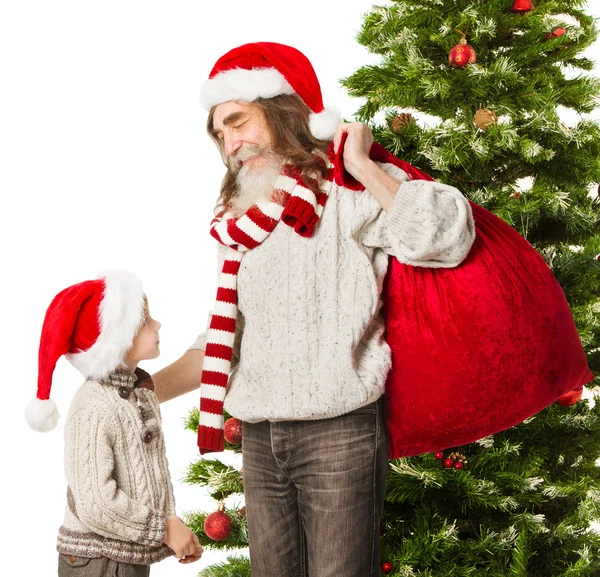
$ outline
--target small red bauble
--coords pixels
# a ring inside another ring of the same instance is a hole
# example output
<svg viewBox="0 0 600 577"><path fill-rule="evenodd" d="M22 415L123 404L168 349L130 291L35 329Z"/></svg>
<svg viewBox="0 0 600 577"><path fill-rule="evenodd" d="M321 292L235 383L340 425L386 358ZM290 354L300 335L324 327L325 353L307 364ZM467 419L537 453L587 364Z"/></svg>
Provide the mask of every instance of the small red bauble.
<svg viewBox="0 0 600 577"><path fill-rule="evenodd" d="M468 45L466 39L462 38L459 44L454 46L449 53L449 61L452 66L459 68L467 66L468 64L476 62L476 52L472 47Z"/></svg>
<svg viewBox="0 0 600 577"><path fill-rule="evenodd" d="M388 574L392 571L393 568L391 563L387 562L385 564L384 562L381 569L382 571L382 573L387 575Z"/></svg>
<svg viewBox="0 0 600 577"><path fill-rule="evenodd" d="M545 36L545 40L547 40L553 38L557 38L565 34L567 31L565 28L559 27L554 30L554 31L549 33ZM563 50L567 50L569 46L562 46Z"/></svg>
<svg viewBox="0 0 600 577"><path fill-rule="evenodd" d="M515 0L511 10L514 12L525 13L530 11L535 8L533 4L532 0Z"/></svg>
<svg viewBox="0 0 600 577"><path fill-rule="evenodd" d="M443 452L439 451L435 453L435 457L437 460L441 460L443 457Z"/></svg>
<svg viewBox="0 0 600 577"><path fill-rule="evenodd" d="M549 35L552 37L559 37L565 34L568 31L564 28L560 27L558 27Z"/></svg>
<svg viewBox="0 0 600 577"><path fill-rule="evenodd" d="M242 443L242 429L243 425L241 420L232 417L225 421L224 426L224 436L226 441L231 444L236 445Z"/></svg>
<svg viewBox="0 0 600 577"><path fill-rule="evenodd" d="M220 541L229 537L232 531L232 525L231 520L228 515L224 512L223 508L219 506L219 510L207 516L204 522L204 531L207 536L214 541Z"/></svg>
<svg viewBox="0 0 600 577"><path fill-rule="evenodd" d="M454 461L451 459L446 459L444 462L444 467L447 468L452 468L454 465Z"/></svg>
<svg viewBox="0 0 600 577"><path fill-rule="evenodd" d="M380 523L380 536L383 536L385 534L386 530L385 525L382 523Z"/></svg>
<svg viewBox="0 0 600 577"><path fill-rule="evenodd" d="M570 406L575 404L581 399L583 391L583 385L566 393L559 398L556 402L561 406Z"/></svg>
<svg viewBox="0 0 600 577"><path fill-rule="evenodd" d="M454 468L459 470L464 468L463 463L462 463L459 461L458 461L453 464Z"/></svg>

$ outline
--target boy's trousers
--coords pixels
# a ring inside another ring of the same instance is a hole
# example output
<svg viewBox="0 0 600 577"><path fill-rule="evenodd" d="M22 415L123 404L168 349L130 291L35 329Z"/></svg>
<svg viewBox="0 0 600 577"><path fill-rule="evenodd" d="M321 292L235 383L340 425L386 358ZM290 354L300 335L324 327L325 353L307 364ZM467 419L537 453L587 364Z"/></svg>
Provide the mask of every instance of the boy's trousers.
<svg viewBox="0 0 600 577"><path fill-rule="evenodd" d="M149 577L150 566L146 565L136 565L118 562L104 557L90 558L59 554L58 577Z"/></svg>

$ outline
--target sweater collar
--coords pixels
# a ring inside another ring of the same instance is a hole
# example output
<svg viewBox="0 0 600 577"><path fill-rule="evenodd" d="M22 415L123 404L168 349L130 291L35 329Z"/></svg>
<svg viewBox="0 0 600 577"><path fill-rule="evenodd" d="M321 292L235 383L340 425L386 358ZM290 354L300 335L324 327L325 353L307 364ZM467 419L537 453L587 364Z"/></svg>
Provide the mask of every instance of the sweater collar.
<svg viewBox="0 0 600 577"><path fill-rule="evenodd" d="M147 388L154 391L154 385L148 373L137 367L133 373L126 369L119 369L114 371L102 380L100 380L101 384L119 389L119 388L123 387L130 391L131 391L135 388Z"/></svg>

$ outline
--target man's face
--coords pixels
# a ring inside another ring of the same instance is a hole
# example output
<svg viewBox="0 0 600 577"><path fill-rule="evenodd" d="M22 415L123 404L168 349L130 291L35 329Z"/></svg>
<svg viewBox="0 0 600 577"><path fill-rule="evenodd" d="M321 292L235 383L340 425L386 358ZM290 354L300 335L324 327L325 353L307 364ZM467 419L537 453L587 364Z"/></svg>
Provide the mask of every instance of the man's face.
<svg viewBox="0 0 600 577"><path fill-rule="evenodd" d="M216 105L213 115L213 133L223 144L224 152L231 169L236 174L243 165L249 170L260 168L265 159L265 153L270 153L271 141L271 134L262 109L254 104L237 101L229 101Z"/></svg>

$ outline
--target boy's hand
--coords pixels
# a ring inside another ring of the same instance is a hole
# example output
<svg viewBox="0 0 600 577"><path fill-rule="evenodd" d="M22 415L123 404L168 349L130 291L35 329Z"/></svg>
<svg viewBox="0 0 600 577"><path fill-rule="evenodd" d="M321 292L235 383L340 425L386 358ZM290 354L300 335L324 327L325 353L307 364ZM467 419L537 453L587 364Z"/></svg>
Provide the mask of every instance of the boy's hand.
<svg viewBox="0 0 600 577"><path fill-rule="evenodd" d="M197 537L183 522L178 516L173 515L167 517L166 523L167 527L164 543L172 549L175 557L181 560L186 556L194 557L199 556L202 550ZM200 547L200 552L197 551Z"/></svg>
<svg viewBox="0 0 600 577"><path fill-rule="evenodd" d="M186 564L195 562L199 560L200 559L203 552L203 549L201 545L198 545L196 550L194 554L190 555L186 555L185 557L179 560L179 563Z"/></svg>

